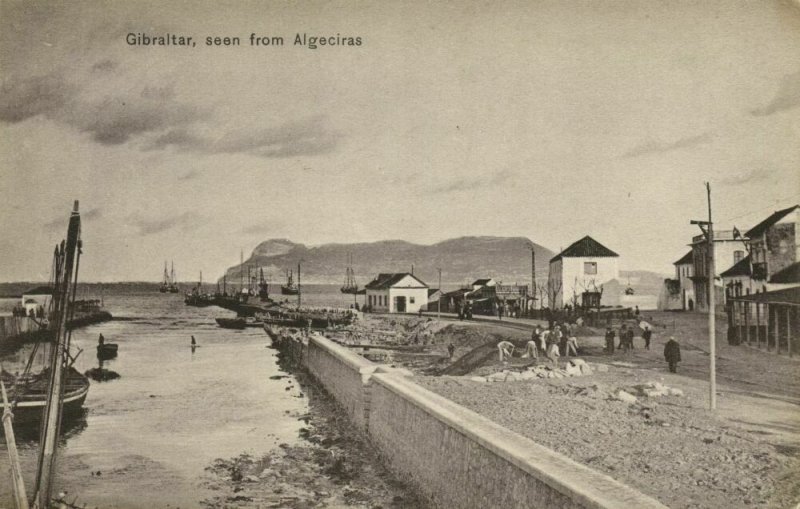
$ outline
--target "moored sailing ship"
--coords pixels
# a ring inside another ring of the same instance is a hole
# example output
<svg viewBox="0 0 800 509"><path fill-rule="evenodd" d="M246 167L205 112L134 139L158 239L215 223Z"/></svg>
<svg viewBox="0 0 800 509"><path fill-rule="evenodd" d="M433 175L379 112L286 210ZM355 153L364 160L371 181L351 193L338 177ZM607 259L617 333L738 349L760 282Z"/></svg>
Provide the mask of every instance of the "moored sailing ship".
<svg viewBox="0 0 800 509"><path fill-rule="evenodd" d="M350 254L348 257L348 265L346 269L346 274L344 284L340 290L342 293L349 294L356 294L358 291L358 286L355 280L354 271L352 267L352 257Z"/></svg>
<svg viewBox="0 0 800 509"><path fill-rule="evenodd" d="M293 273L291 270L287 270L287 282L285 285L281 285L281 293L284 295L297 295L299 291L298 286L294 283L293 278Z"/></svg>

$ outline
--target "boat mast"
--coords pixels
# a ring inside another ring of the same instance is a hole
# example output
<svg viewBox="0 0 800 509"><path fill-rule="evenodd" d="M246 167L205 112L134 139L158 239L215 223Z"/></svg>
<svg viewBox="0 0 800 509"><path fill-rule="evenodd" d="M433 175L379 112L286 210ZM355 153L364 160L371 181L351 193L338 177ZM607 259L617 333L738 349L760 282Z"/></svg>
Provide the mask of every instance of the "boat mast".
<svg viewBox="0 0 800 509"><path fill-rule="evenodd" d="M55 345L51 352L47 402L44 410L41 448L34 491L34 507L49 507L53 480L63 404L64 382L64 370L69 356L67 348L68 334L67 325L70 308L70 286L75 266L75 277L77 281L78 260L80 255L80 225L79 203L76 199L70 218L66 242L61 243L57 264L61 267L55 280L55 286L53 294L56 324ZM72 296L74 300L75 285L73 284Z"/></svg>

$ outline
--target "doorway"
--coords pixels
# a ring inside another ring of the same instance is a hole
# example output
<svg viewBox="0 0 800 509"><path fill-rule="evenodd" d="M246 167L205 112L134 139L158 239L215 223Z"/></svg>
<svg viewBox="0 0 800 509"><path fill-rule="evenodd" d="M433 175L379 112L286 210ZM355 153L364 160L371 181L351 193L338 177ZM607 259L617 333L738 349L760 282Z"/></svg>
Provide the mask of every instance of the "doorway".
<svg viewBox="0 0 800 509"><path fill-rule="evenodd" d="M406 297L404 296L399 296L395 297L395 311L399 313L405 313L406 311Z"/></svg>

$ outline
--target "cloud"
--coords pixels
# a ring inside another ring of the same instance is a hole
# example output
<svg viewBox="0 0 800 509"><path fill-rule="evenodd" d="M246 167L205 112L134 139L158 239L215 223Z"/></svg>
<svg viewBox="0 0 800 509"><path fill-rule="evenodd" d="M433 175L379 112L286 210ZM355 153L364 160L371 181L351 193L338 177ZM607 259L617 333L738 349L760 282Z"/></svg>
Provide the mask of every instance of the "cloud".
<svg viewBox="0 0 800 509"><path fill-rule="evenodd" d="M178 177L178 180L183 181L191 180L195 179L200 176L200 173L196 170L191 170L185 174Z"/></svg>
<svg viewBox="0 0 800 509"><path fill-rule="evenodd" d="M746 184L751 184L761 182L769 179L774 173L768 170L762 168L760 169L752 169L744 173L738 173L730 174L720 180L719 183L726 186L736 186Z"/></svg>
<svg viewBox="0 0 800 509"><path fill-rule="evenodd" d="M106 72L114 70L118 65L118 63L112 60L108 59L104 59L96 63L92 66L91 70L97 72Z"/></svg>
<svg viewBox="0 0 800 509"><path fill-rule="evenodd" d="M44 230L51 231L58 231L63 229L65 233L68 223L68 219L61 215L42 225ZM93 208L81 213L81 217L82 221L93 221L102 217L102 211L98 208Z"/></svg>
<svg viewBox="0 0 800 509"><path fill-rule="evenodd" d="M782 78L781 83L775 96L770 103L763 107L751 110L752 116L767 116L782 111L794 108L800 106L800 71L795 73L786 75Z"/></svg>
<svg viewBox="0 0 800 509"><path fill-rule="evenodd" d="M159 219L149 219L143 218L135 214L129 218L130 223L138 229L139 235L144 236L156 234L179 228L183 231L189 231L196 230L202 222L202 218L195 213L185 212L181 214Z"/></svg>
<svg viewBox="0 0 800 509"><path fill-rule="evenodd" d="M63 110L76 99L77 89L65 81L59 73L51 73L45 75L31 77L14 82L13 81L5 83L0 94L0 120L9 123L17 123L38 115L43 115L53 117Z"/></svg>
<svg viewBox="0 0 800 509"><path fill-rule="evenodd" d="M512 179L516 176L516 172L507 169L499 172L478 177L454 180L437 186L427 191L428 194L435 194L468 191L483 188L489 188L508 181Z"/></svg>
<svg viewBox="0 0 800 509"><path fill-rule="evenodd" d="M266 158L278 158L319 155L333 152L342 136L328 127L325 117L320 115L286 122L281 125L248 129L239 129L228 131L217 137L197 134L185 128L172 129L156 137L147 148L154 150L160 150L172 146L181 151L194 152L205 154L222 154L243 153Z"/></svg>
<svg viewBox="0 0 800 509"><path fill-rule="evenodd" d="M628 158L657 153L663 153L684 148L695 146L708 143L712 140L712 136L709 132L695 136L681 138L674 142L666 143L653 140L649 140L633 148L622 156Z"/></svg>
<svg viewBox="0 0 800 509"><path fill-rule="evenodd" d="M280 221L267 220L246 227L241 230L242 233L247 234L259 235L268 234L274 234L282 225Z"/></svg>
<svg viewBox="0 0 800 509"><path fill-rule="evenodd" d="M62 73L56 70L44 75L31 77L7 83L3 86L0 98L0 121L14 124L39 115L89 134L95 142L106 145L119 145L127 142L136 136L194 123L209 116L205 110L178 101L171 87L144 87L140 93L127 95L117 92L98 98L87 98L81 87L66 79Z"/></svg>

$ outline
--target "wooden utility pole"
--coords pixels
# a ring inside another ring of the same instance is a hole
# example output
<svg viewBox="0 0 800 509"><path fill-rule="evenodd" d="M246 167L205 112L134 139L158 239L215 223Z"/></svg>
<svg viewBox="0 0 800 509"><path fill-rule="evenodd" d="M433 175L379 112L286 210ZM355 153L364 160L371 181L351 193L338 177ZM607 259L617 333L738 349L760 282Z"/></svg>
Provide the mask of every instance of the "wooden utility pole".
<svg viewBox="0 0 800 509"><path fill-rule="evenodd" d="M441 279L441 268L438 268L438 280L439 286L438 290L440 295L439 296L437 300L437 319L440 319L440 315L441 299L443 295Z"/></svg>
<svg viewBox="0 0 800 509"><path fill-rule="evenodd" d="M537 293L536 287L537 287L535 271L535 250L534 246L531 246L531 294L532 300L535 300ZM533 302L532 305L536 305Z"/></svg>
<svg viewBox="0 0 800 509"><path fill-rule="evenodd" d="M297 275L297 286L298 304L298 308L302 307L301 306L301 262L298 262L297 269L298 274Z"/></svg>
<svg viewBox="0 0 800 509"><path fill-rule="evenodd" d="M716 409L716 399L715 330L715 275L714 252L714 237L712 217L711 196L710 183L706 183L708 207L708 221L699 221L693 220L689 222L699 226L705 237L707 244L706 263L708 280L707 289L708 321L709 347L709 368L710 372L709 389L709 408L713 410Z"/></svg>
<svg viewBox="0 0 800 509"><path fill-rule="evenodd" d="M716 377L715 354L715 273L714 242L713 244L714 235L712 217L711 196L710 183L706 182L708 205L708 268L709 305L708 326L709 330L710 376L710 409L716 409Z"/></svg>

